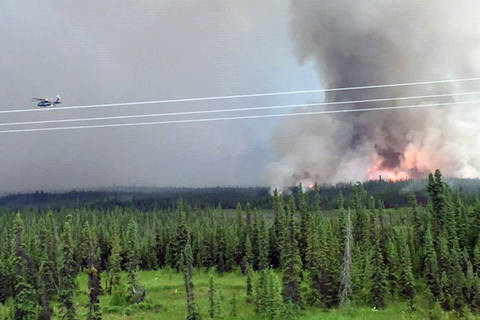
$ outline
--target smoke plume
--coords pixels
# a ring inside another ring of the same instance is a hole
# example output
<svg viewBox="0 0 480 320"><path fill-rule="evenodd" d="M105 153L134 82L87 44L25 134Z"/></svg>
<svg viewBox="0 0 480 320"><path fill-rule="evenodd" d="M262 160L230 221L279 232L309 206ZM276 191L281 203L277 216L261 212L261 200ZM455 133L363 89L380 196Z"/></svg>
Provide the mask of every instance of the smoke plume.
<svg viewBox="0 0 480 320"><path fill-rule="evenodd" d="M477 77L480 73L480 31L478 27L480 3L464 0L453 3L448 0L424 1L363 0L359 1L345 0L291 0L291 32L300 64L313 59L321 81L328 88L359 86L373 84L396 83ZM292 118L281 123L272 137L276 157L269 167L270 184L276 187L288 186L303 181L330 183L382 177L394 180L423 176L427 171L439 168L448 176L467 177L480 177L480 140L478 136L479 106L470 104L441 108L411 109L315 116L307 119ZM332 92L325 95L325 101L339 101L408 96L440 94L478 90L480 81L443 84ZM479 95L340 106L334 108L351 108L439 103L478 99Z"/></svg>

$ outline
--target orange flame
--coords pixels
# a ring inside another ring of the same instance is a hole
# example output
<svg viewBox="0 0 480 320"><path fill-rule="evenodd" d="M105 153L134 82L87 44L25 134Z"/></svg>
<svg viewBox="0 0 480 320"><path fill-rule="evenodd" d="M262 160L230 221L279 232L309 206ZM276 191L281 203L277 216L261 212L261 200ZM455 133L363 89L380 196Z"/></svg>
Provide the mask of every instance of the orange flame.
<svg viewBox="0 0 480 320"><path fill-rule="evenodd" d="M408 180L411 178L410 174L406 171L399 170L395 169L380 169L376 167L375 167L368 170L369 178L371 180L381 179L388 180L392 182L403 181Z"/></svg>
<svg viewBox="0 0 480 320"><path fill-rule="evenodd" d="M423 173L432 171L432 165L436 166L428 160L431 158L424 152L415 148L410 144L403 153L400 165L394 168L387 168L383 166L383 160L381 157L377 157L374 164L368 171L368 176L370 180L375 180L380 178L394 182L408 180L414 178L422 177Z"/></svg>

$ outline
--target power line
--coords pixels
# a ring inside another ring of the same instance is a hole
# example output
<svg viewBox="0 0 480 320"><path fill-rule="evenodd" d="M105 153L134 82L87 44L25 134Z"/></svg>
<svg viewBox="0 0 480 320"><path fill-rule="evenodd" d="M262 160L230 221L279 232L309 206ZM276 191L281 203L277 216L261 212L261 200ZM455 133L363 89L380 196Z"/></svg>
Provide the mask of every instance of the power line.
<svg viewBox="0 0 480 320"><path fill-rule="evenodd" d="M266 110L290 108L310 107L319 106L366 103L373 102L380 102L400 100L422 99L459 96L480 94L480 91L474 91L472 92L466 92L446 94L426 95L417 96L399 97L368 99L361 100L339 101L316 103L294 104L257 107L253 107L222 109L176 112L163 113L141 114L117 116L94 117L86 118L61 119L51 120L28 121L0 123L0 126L27 125L38 124L76 122L126 119L154 117L188 115L230 112L249 111Z"/></svg>
<svg viewBox="0 0 480 320"><path fill-rule="evenodd" d="M127 106L138 105L159 104L185 102L199 101L218 100L253 97L260 97L282 95L300 94L345 91L366 89L385 88L422 85L474 81L480 80L480 76L473 78L451 79L428 81L414 82L387 84L382 84L359 86L321 89L299 90L274 92L262 93L244 94L217 96L201 97L158 100L117 103L86 105L80 105L64 107L23 109L7 110L1 110L0 114L11 113L29 112L52 111L79 109Z"/></svg>
<svg viewBox="0 0 480 320"><path fill-rule="evenodd" d="M231 120L255 119L299 116L327 114L346 113L361 112L368 112L388 110L408 109L419 108L438 107L454 105L480 103L480 100L471 100L473 101L453 102L449 103L433 104L410 105L400 106L380 107L376 107L352 109L332 110L308 112L288 113L268 115L239 116L235 117L208 118L196 119L172 120L149 122L141 122L116 124L94 125L59 127L38 128L24 129L0 130L0 134L9 133L35 132L46 131L69 130L81 129L106 128L121 127L169 124L192 123L201 122L222 121Z"/></svg>

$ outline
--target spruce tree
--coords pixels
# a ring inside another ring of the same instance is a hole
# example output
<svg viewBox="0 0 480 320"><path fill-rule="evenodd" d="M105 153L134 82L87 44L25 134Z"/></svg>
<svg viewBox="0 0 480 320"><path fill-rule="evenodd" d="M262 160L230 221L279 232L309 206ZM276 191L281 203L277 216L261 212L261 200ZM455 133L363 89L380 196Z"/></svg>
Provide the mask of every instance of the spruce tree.
<svg viewBox="0 0 480 320"><path fill-rule="evenodd" d="M50 260L48 253L49 246L46 226L43 218L40 223L39 237L39 241L38 245L40 254L39 258L38 277L37 276L39 301L41 308L39 319L44 320L51 319L52 314L52 310L50 303L53 296L57 291L55 284L55 277L54 275L55 271L54 262Z"/></svg>
<svg viewBox="0 0 480 320"><path fill-rule="evenodd" d="M226 226L226 230L225 234L226 238L225 262L225 271L227 272L231 272L235 264L235 249L237 245L238 240L234 230L226 221L226 219L224 216L224 225Z"/></svg>
<svg viewBox="0 0 480 320"><path fill-rule="evenodd" d="M325 269L325 263L322 259L321 255L325 252L321 252L320 247L320 240L316 236L312 242L312 249L313 254L310 258L310 267L308 268L309 282L310 288L309 292L307 296L307 303L310 305L319 305L323 304L323 296L324 282L323 284ZM294 304L287 302L286 305L291 307Z"/></svg>
<svg viewBox="0 0 480 320"><path fill-rule="evenodd" d="M252 217L252 212L250 203L247 202L245 208L246 213L245 217L245 221L246 227L245 225L246 231L246 236L249 236L252 241L253 239L253 235L254 231Z"/></svg>
<svg viewBox="0 0 480 320"><path fill-rule="evenodd" d="M257 248L258 258L258 269L260 270L264 270L268 268L269 268L268 251L268 237L265 225L265 221L263 215L262 216L259 220L258 235L257 240L258 250Z"/></svg>
<svg viewBox="0 0 480 320"><path fill-rule="evenodd" d="M345 235L344 243L343 258L341 278L340 301L340 306L345 306L349 301L352 290L352 278L351 274L352 270L352 240L353 242L352 227L350 209L348 209L345 221L345 228L344 237ZM343 209L343 198L340 193L342 204Z"/></svg>
<svg viewBox="0 0 480 320"><path fill-rule="evenodd" d="M72 217L70 214L66 216L62 236L63 250L63 258L61 270L61 279L62 283L60 297L63 309L63 315L65 319L70 320L76 319L76 312L73 300L75 292L77 288L76 280L77 274L76 270L77 267L74 258L74 245L72 239Z"/></svg>
<svg viewBox="0 0 480 320"><path fill-rule="evenodd" d="M224 305L224 298L222 293L218 291L214 293L213 302L213 308L212 319L217 320L225 320L228 318L227 317Z"/></svg>
<svg viewBox="0 0 480 320"><path fill-rule="evenodd" d="M122 249L120 245L120 241L118 232L115 228L112 237L111 253L109 257L108 264L108 293L111 295L120 284L121 274L121 253Z"/></svg>
<svg viewBox="0 0 480 320"><path fill-rule="evenodd" d="M295 237L295 225L292 213L289 212L288 221L288 233L285 245L285 256L283 282L283 298L286 303L290 302L297 306L301 305L300 287L301 277L301 261L298 248L297 241Z"/></svg>
<svg viewBox="0 0 480 320"><path fill-rule="evenodd" d="M269 279L267 270L261 270L259 275L258 280L255 284L255 312L260 313L264 312L268 306L268 281Z"/></svg>
<svg viewBox="0 0 480 320"><path fill-rule="evenodd" d="M353 231L353 236L355 243L359 244L366 247L368 243L366 243L369 238L369 219L368 212L365 208L364 204L366 196L366 191L360 183L355 185L354 184L353 193L354 224Z"/></svg>
<svg viewBox="0 0 480 320"><path fill-rule="evenodd" d="M467 263L467 270L465 280L465 285L463 294L465 298L465 303L471 307L472 307L472 303L475 295L476 287L475 289L475 284L476 278L473 272L473 268L471 263L469 260Z"/></svg>
<svg viewBox="0 0 480 320"><path fill-rule="evenodd" d="M373 263L372 285L371 292L374 306L378 309L384 308L385 306L386 281L385 268L380 243L380 236L377 228L374 251L372 265Z"/></svg>
<svg viewBox="0 0 480 320"><path fill-rule="evenodd" d="M409 197L409 204L411 212L413 223L413 250L411 250L412 254L412 259L413 269L416 273L420 273L423 267L423 263L421 253L421 248L423 244L423 239L424 229L419 214L419 209L417 206L416 196L413 192Z"/></svg>
<svg viewBox="0 0 480 320"><path fill-rule="evenodd" d="M84 227L84 231L86 236L86 248L87 252L86 261L88 275L89 299L89 309L87 317L88 320L100 320L102 319L99 301L99 297L102 292L101 287L101 283L99 273L97 268L99 267L98 254L97 247L98 249L98 244L95 233L90 227L87 220Z"/></svg>
<svg viewBox="0 0 480 320"><path fill-rule="evenodd" d="M276 188L273 195L273 209L274 219L269 236L270 234L269 245L270 249L269 254L270 263L273 268L278 268L281 264L285 231L284 220L285 222L284 211L283 197Z"/></svg>
<svg viewBox="0 0 480 320"><path fill-rule="evenodd" d="M45 219L47 232L46 234L48 249L48 258L52 265L53 271L53 280L52 285L55 289L56 293L59 293L61 289L61 279L60 281L61 274L60 269L61 265L62 253L62 242L59 235L56 222L51 211L48 211Z"/></svg>
<svg viewBox="0 0 480 320"><path fill-rule="evenodd" d="M478 277L476 277L472 285L471 300L471 306L472 310L478 313L479 311L480 313L480 278Z"/></svg>
<svg viewBox="0 0 480 320"><path fill-rule="evenodd" d="M314 215L320 213L321 207L320 192L319 187L317 183L315 183L311 192L310 191L311 199L310 210Z"/></svg>
<svg viewBox="0 0 480 320"><path fill-rule="evenodd" d="M209 268L214 267L217 263L217 254L216 232L216 228L212 228L205 230L202 235L200 251L203 257L202 263L204 267Z"/></svg>
<svg viewBox="0 0 480 320"><path fill-rule="evenodd" d="M247 234L243 216L242 208L240 204L241 203L237 203L236 210L236 224L234 234L237 234L237 239L235 251L236 252L235 256L235 260L236 264L241 268L242 274L245 274L244 255L245 257L245 242Z"/></svg>
<svg viewBox="0 0 480 320"><path fill-rule="evenodd" d="M181 260L184 249L187 242L190 241L190 236L188 228L186 222L186 214L183 210L183 205L181 202L178 206L180 211L178 213L178 220L176 232L175 236L172 240L169 245L170 263L172 267L179 271L181 268Z"/></svg>
<svg viewBox="0 0 480 320"><path fill-rule="evenodd" d="M438 275L439 271L437 257L436 252L434 248L433 242L430 225L427 225L424 243L425 243L424 250L424 255L425 259L424 264L425 276L428 287L434 298L438 298L440 293L440 288Z"/></svg>
<svg viewBox="0 0 480 320"><path fill-rule="evenodd" d="M9 269L7 263L7 258L2 251L5 250L2 246L0 249L0 303L5 303L7 299L11 294L9 288L10 290L9 279Z"/></svg>
<svg viewBox="0 0 480 320"><path fill-rule="evenodd" d="M441 290L440 297L440 302L443 309L449 311L447 310L452 310L454 304L449 281L447 275L445 271L441 272L440 283Z"/></svg>
<svg viewBox="0 0 480 320"><path fill-rule="evenodd" d="M14 320L30 320L37 319L38 310L38 306L36 302L36 293L35 288L32 282L32 270L31 270L33 262L26 252L24 236L24 223L18 212L14 220L13 232L14 236L14 249L13 256L15 277L14 294Z"/></svg>
<svg viewBox="0 0 480 320"><path fill-rule="evenodd" d="M187 306L187 320L201 320L201 316L199 312L195 303L194 289L193 282L193 257L190 243L187 241L184 249L182 262L183 262L185 290L186 290Z"/></svg>
<svg viewBox="0 0 480 320"><path fill-rule="evenodd" d="M465 280L465 276L461 268L458 259L451 262L453 266L451 275L449 276L450 286L453 302L453 306L456 310L460 312L463 308L465 303L464 294Z"/></svg>
<svg viewBox="0 0 480 320"><path fill-rule="evenodd" d="M274 270L262 270L257 286L255 300L255 309L256 313L260 314L263 318L272 320L281 319L285 309L283 304L281 291L278 279L273 271Z"/></svg>
<svg viewBox="0 0 480 320"><path fill-rule="evenodd" d="M253 263L252 265L255 270L259 270L260 268L260 255L259 251L262 246L259 242L260 234L260 223L258 211L254 210L256 211L253 211L253 222L251 230L252 252L253 259Z"/></svg>
<svg viewBox="0 0 480 320"><path fill-rule="evenodd" d="M406 298L409 302L411 307L413 307L413 299L415 295L414 280L412 270L411 257L410 253L409 246L407 245L405 232L401 232L399 235L399 241L400 255L399 260L400 264L399 285L401 295Z"/></svg>
<svg viewBox="0 0 480 320"><path fill-rule="evenodd" d="M480 240L475 244L473 252L473 269L478 278L479 276L480 278Z"/></svg>
<svg viewBox="0 0 480 320"><path fill-rule="evenodd" d="M343 256L344 251L345 247L346 233L346 226L347 212L344 207L344 202L343 193L340 191L338 196L336 200L338 212L338 229L340 242L339 245L339 249L342 256Z"/></svg>
<svg viewBox="0 0 480 320"><path fill-rule="evenodd" d="M247 271L246 265L247 266L248 265L252 266L253 262L252 244L251 243L250 238L247 234L245 241L245 254L243 258L243 262L242 262L245 269L245 275Z"/></svg>
<svg viewBox="0 0 480 320"><path fill-rule="evenodd" d="M317 232L320 236L319 244L314 245L313 250L315 258L310 269L311 272L319 274L319 284L318 284L321 300L325 308L331 308L335 306L339 303L338 293L341 286L341 266L338 254L338 244L336 234L333 233L331 224L327 222L322 222ZM314 242L319 241L316 238Z"/></svg>
<svg viewBox="0 0 480 320"><path fill-rule="evenodd" d="M74 235L73 239L76 240L77 246L75 253L75 259L78 263L78 267L81 272L84 268L88 270L88 261L87 263L89 252L89 239L90 227L87 219L84 224L78 236L75 236L75 232L72 234Z"/></svg>
<svg viewBox="0 0 480 320"><path fill-rule="evenodd" d="M469 223L467 214L464 205L460 196L459 192L456 192L453 203L454 203L454 208L456 220L456 231L458 238L460 248L465 248L468 244L468 227Z"/></svg>
<svg viewBox="0 0 480 320"><path fill-rule="evenodd" d="M309 246L311 250L311 243L309 243L312 239L312 227L313 223L312 214L308 209L307 199L307 195L304 191L301 183L298 188L298 205L300 213L300 232L298 244L300 257L303 265L308 268L308 254Z"/></svg>
<svg viewBox="0 0 480 320"><path fill-rule="evenodd" d="M451 269L451 251L449 247L448 246L448 242L447 238L443 232L437 240L438 246L437 253L439 268L439 270L443 272L450 273Z"/></svg>
<svg viewBox="0 0 480 320"><path fill-rule="evenodd" d="M0 256L0 303L6 303L8 298L14 296L15 274L15 266L14 264L15 260L14 256L15 254L14 245L14 241L12 238L15 232L10 232L10 228L4 225L3 230L3 235L2 239L3 243L0 242L1 247Z"/></svg>
<svg viewBox="0 0 480 320"><path fill-rule="evenodd" d="M468 231L468 243L469 243L473 246L477 245L480 241L480 199L477 199L476 203L474 207L471 211L471 216L469 219L470 223L470 227Z"/></svg>
<svg viewBox="0 0 480 320"><path fill-rule="evenodd" d="M430 196L433 211L432 220L433 223L432 228L434 239L436 239L444 229L446 222L446 209L445 190L445 186L442 180L442 175L440 170L436 170L434 175L429 174L428 181L427 190Z"/></svg>
<svg viewBox="0 0 480 320"><path fill-rule="evenodd" d="M221 276L224 272L228 271L227 264L227 254L226 256L227 250L227 246L225 232L225 226L222 222L224 221L221 221L217 222L216 240L217 246L217 257L216 261L217 269Z"/></svg>
<svg viewBox="0 0 480 320"><path fill-rule="evenodd" d="M352 292L354 297L356 301L361 303L368 304L373 300L371 294L373 286L373 264L372 266L373 255L372 248L364 249L359 248L361 247L355 247L353 256L357 258L353 261L352 268Z"/></svg>
<svg viewBox="0 0 480 320"><path fill-rule="evenodd" d="M271 270L269 271L268 290L268 306L266 309L271 320L272 319L282 319L284 311L284 304L282 300L282 296L279 281L275 273Z"/></svg>
<svg viewBox="0 0 480 320"><path fill-rule="evenodd" d="M304 236L306 248L304 254L304 263L305 261L304 268L306 270L310 270L315 268L316 255L318 255L318 247L315 247L316 235L314 232L314 226L313 217L310 211L305 216L306 224L304 232L305 232L305 236Z"/></svg>
<svg viewBox="0 0 480 320"><path fill-rule="evenodd" d="M247 263L246 268L246 298L247 302L251 302L253 297L253 279L252 269L251 265Z"/></svg>
<svg viewBox="0 0 480 320"><path fill-rule="evenodd" d="M138 248L137 241L138 234L136 222L132 219L129 223L127 227L127 266L126 264L127 273L128 289L127 298L130 303L137 303L142 302L145 298L145 291L143 287L139 282L137 278L138 261L137 252Z"/></svg>
<svg viewBox="0 0 480 320"><path fill-rule="evenodd" d="M87 318L89 320L100 320L102 319L100 306L98 297L100 296L101 292L99 277L97 268L92 264L88 267L88 284L90 292L89 295L89 308Z"/></svg>

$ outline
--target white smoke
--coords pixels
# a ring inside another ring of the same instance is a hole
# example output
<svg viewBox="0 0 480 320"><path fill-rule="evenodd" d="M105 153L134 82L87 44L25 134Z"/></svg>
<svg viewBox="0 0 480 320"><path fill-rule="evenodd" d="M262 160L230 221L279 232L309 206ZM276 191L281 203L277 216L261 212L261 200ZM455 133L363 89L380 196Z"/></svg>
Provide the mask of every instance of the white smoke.
<svg viewBox="0 0 480 320"><path fill-rule="evenodd" d="M480 16L480 3L466 0L453 2L446 0L427 1L407 0L402 1L384 0L327 0L292 0L292 38L296 46L296 54L301 63L313 59L321 79L326 87L346 87L362 85L476 77L480 75L480 30L478 23ZM381 169L406 172L411 177L423 176L426 171L440 168L447 176L480 177L480 143L478 125L480 118L480 106L470 104L450 107L324 115L301 120L297 117L283 121L276 130L272 139L276 157L269 167L270 184L275 187L289 186L305 179L325 183L369 179L369 169L376 165ZM331 101L439 94L479 90L480 81L338 92L326 94L325 100ZM432 100L415 100L413 103L439 103L477 99L479 95ZM354 107L391 106L409 104L413 101L401 101L363 104Z"/></svg>

